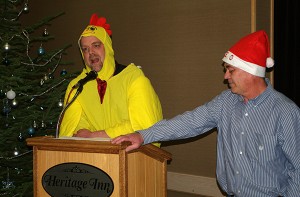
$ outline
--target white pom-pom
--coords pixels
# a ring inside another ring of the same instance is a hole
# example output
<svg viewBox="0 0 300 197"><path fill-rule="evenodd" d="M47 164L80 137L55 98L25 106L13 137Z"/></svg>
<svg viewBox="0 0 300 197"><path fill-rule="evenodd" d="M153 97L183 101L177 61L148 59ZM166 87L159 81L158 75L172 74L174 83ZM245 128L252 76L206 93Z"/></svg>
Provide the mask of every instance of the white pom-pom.
<svg viewBox="0 0 300 197"><path fill-rule="evenodd" d="M268 57L266 61L266 67L269 68L273 67L274 65L274 60L270 57Z"/></svg>

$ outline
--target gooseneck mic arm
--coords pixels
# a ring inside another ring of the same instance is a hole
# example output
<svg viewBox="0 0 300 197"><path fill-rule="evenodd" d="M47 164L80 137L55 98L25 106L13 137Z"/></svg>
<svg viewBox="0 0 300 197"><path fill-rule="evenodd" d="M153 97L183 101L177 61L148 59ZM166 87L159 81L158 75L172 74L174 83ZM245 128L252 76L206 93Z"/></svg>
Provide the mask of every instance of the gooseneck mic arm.
<svg viewBox="0 0 300 197"><path fill-rule="evenodd" d="M85 78L79 80L72 88L77 89L75 88L80 88L81 85L83 88L83 84L84 85L89 81L93 80L97 78L98 74L96 71L93 70L89 72Z"/></svg>
<svg viewBox="0 0 300 197"><path fill-rule="evenodd" d="M59 116L57 125L56 126L56 133L55 138L58 138L59 136L59 132L61 123L65 112L69 106L70 106L80 93L82 91L77 91L76 93L70 102L66 104L64 108L62 110Z"/></svg>
<svg viewBox="0 0 300 197"><path fill-rule="evenodd" d="M56 126L56 131L55 138L57 138L59 137L59 133L60 127L64 114L67 109L74 101L82 91L83 90L83 86L89 81L93 80L97 78L98 74L96 71L93 70L89 72L86 77L78 81L72 88L71 92L68 94L70 95L73 90L76 89L78 89L77 90L74 96L70 102L68 102L62 110L59 116L57 125Z"/></svg>

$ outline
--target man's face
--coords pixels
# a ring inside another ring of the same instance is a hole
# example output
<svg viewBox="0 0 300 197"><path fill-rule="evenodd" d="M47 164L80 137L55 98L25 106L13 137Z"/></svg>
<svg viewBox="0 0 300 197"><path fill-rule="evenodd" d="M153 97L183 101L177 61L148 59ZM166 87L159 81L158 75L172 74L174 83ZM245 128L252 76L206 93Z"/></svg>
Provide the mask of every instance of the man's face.
<svg viewBox="0 0 300 197"><path fill-rule="evenodd" d="M232 93L238 94L242 96L247 97L251 89L251 85L253 85L252 81L254 76L236 67L230 65L226 63L224 63L225 72L224 77L228 82L228 84L231 89Z"/></svg>
<svg viewBox="0 0 300 197"><path fill-rule="evenodd" d="M80 41L81 48L83 55L85 64L91 68L93 70L98 72L102 69L105 57L105 49L103 44L97 37L93 36L88 36L86 37L82 37Z"/></svg>

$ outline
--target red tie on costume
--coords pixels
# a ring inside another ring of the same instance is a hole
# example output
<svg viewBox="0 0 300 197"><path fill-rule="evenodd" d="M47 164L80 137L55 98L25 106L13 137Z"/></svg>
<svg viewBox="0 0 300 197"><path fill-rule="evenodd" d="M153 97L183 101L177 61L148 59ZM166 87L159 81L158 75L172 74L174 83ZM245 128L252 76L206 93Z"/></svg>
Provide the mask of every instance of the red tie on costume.
<svg viewBox="0 0 300 197"><path fill-rule="evenodd" d="M98 86L97 86L99 95L100 97L100 101L102 105L103 101L107 85L107 82L104 80L102 80L98 78L96 79L97 81Z"/></svg>

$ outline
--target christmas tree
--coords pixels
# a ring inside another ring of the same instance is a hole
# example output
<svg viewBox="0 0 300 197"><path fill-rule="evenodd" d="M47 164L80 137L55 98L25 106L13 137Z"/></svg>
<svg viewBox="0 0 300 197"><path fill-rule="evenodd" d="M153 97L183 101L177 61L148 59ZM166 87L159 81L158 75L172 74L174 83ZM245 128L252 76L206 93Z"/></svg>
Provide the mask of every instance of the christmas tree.
<svg viewBox="0 0 300 197"><path fill-rule="evenodd" d="M69 64L68 62L62 62L63 56L66 50L71 45L67 45L55 50L46 50L47 43L54 39L49 33L47 28L50 22L64 13L61 13L54 16L42 19L29 27L23 27L20 21L20 18L30 14L28 0L0 0L0 38L1 46L0 79L0 107L1 111L0 120L0 185L0 196L33 196L32 175L32 149L26 145L26 139L35 136L55 135L55 130L59 115L62 109L64 93L67 85L75 74L69 74L63 68ZM40 33L38 36L34 35Z"/></svg>

